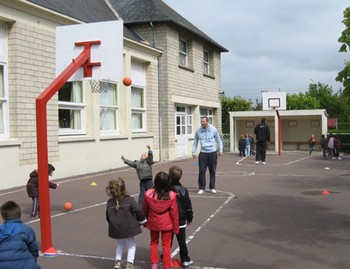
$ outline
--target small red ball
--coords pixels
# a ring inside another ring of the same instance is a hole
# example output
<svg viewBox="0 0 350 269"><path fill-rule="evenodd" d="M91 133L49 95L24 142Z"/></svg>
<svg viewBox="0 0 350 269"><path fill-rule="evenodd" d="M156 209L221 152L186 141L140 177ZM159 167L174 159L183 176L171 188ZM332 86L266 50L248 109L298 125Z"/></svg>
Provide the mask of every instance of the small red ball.
<svg viewBox="0 0 350 269"><path fill-rule="evenodd" d="M132 82L131 78L127 77L126 76L123 80L123 84L126 86L130 86L132 83Z"/></svg>
<svg viewBox="0 0 350 269"><path fill-rule="evenodd" d="M72 207L72 203L68 202L64 203L64 208L66 211L70 211L71 210L73 206Z"/></svg>

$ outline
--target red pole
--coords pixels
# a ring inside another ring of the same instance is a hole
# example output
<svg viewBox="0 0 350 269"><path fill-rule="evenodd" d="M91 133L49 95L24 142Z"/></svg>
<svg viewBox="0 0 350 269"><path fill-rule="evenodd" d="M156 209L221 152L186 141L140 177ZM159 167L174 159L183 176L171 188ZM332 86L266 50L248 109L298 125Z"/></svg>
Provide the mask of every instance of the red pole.
<svg viewBox="0 0 350 269"><path fill-rule="evenodd" d="M278 154L280 157L281 153L281 122L279 113L277 109L276 110L276 111L278 119Z"/></svg>
<svg viewBox="0 0 350 269"><path fill-rule="evenodd" d="M39 96L36 100L36 121L37 143L38 174L39 180L40 213L41 242L42 244L42 253L47 256L57 256L58 252L52 246L50 202L50 196L48 184L48 154L47 131L47 109L46 107L47 103L52 97L68 80L82 65L85 68L92 68L93 65L90 62L90 46L86 45L84 50L77 58L72 60L72 62ZM83 42L89 44L96 42L95 40L90 42ZM87 64L91 66L84 66Z"/></svg>

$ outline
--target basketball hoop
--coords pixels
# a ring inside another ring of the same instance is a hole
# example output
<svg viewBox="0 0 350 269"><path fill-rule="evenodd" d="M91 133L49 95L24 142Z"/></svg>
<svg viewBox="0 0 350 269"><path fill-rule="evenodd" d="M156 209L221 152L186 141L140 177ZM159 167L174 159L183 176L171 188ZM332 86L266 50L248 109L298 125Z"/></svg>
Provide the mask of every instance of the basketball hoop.
<svg viewBox="0 0 350 269"><path fill-rule="evenodd" d="M91 92L94 93L104 93L108 92L108 88L109 90L111 86L109 85L113 84L117 84L115 82L110 80L103 79L101 80L89 80L89 81L91 88Z"/></svg>

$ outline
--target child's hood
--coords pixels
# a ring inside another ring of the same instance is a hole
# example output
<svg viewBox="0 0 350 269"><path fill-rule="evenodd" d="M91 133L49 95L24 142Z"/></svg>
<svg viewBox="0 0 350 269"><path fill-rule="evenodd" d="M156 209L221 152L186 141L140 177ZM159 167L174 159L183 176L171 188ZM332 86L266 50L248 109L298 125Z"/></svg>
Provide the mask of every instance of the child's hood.
<svg viewBox="0 0 350 269"><path fill-rule="evenodd" d="M172 206L177 194L171 191L170 194L170 200L159 200L155 197L151 197L153 196L153 191L149 192L148 191L148 196L146 193L145 198L146 199L150 208L158 214L162 214L167 211L168 211L171 206Z"/></svg>
<svg viewBox="0 0 350 269"><path fill-rule="evenodd" d="M15 219L17 220L8 220L4 222L5 223L0 226L0 243L4 242L5 241L9 238L12 237L17 234L21 233L22 230L21 229L19 224L23 222L19 219Z"/></svg>

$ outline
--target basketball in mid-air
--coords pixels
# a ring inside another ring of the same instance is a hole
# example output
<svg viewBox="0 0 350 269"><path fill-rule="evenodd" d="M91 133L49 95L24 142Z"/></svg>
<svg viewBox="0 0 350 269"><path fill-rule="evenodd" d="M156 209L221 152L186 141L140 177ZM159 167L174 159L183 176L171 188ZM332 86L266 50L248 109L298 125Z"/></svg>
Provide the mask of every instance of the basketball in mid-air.
<svg viewBox="0 0 350 269"><path fill-rule="evenodd" d="M67 202L65 203L64 204L64 209L65 211L69 211L72 210L72 206L73 208L72 203L68 202Z"/></svg>
<svg viewBox="0 0 350 269"><path fill-rule="evenodd" d="M132 81L130 77L125 77L123 80L123 84L126 86L130 86L132 83Z"/></svg>

